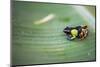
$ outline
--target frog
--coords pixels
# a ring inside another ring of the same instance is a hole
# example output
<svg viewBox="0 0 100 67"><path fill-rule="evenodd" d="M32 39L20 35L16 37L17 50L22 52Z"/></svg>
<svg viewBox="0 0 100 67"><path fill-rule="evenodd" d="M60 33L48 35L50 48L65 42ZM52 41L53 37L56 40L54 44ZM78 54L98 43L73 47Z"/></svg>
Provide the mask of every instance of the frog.
<svg viewBox="0 0 100 67"><path fill-rule="evenodd" d="M77 39L81 40L85 39L88 35L88 26L87 25L83 25L81 26L77 26L69 27L71 26L66 26L66 28L64 28L63 32L65 33L68 40L73 40L77 38Z"/></svg>

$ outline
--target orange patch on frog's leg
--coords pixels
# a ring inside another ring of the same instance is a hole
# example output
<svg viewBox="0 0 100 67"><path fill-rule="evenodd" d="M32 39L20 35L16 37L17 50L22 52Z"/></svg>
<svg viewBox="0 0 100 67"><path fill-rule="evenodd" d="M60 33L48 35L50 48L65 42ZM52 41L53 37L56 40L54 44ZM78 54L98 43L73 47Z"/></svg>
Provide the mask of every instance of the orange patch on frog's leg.
<svg viewBox="0 0 100 67"><path fill-rule="evenodd" d="M79 36L80 36L80 40L82 40L86 37L84 37L84 32L81 32Z"/></svg>
<svg viewBox="0 0 100 67"><path fill-rule="evenodd" d="M82 40L87 37L88 33L88 29L83 29L83 30L80 34L80 40Z"/></svg>
<svg viewBox="0 0 100 67"><path fill-rule="evenodd" d="M79 36L82 38L83 34L83 32L81 32Z"/></svg>

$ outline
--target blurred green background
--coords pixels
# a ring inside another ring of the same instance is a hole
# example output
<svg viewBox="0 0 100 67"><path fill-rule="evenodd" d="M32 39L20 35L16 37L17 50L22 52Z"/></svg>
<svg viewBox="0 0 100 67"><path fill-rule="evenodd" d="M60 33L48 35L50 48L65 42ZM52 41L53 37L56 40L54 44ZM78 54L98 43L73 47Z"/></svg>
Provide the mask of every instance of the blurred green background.
<svg viewBox="0 0 100 67"><path fill-rule="evenodd" d="M85 20L84 19L73 7L76 6L82 6L80 5L55 4L34 2L27 2L17 1L13 1L12 10L12 46L11 44L12 50L11 48L12 53L12 57L11 57L13 66L14 65L19 65L36 64L54 63L68 62L85 61L95 61L96 59L96 53L95 34L95 29L90 26L89 22ZM83 40L79 40L77 39L73 41L69 41L66 39L66 35L63 33L63 29L67 26L77 26L79 25L88 25L89 27L89 34L87 38ZM40 19L45 17L50 14L51 14L55 15L54 19L51 20L46 23L40 24L34 24L35 21L40 20ZM83 6L88 10L89 10L92 15L90 15L94 17L95 20L95 6Z"/></svg>

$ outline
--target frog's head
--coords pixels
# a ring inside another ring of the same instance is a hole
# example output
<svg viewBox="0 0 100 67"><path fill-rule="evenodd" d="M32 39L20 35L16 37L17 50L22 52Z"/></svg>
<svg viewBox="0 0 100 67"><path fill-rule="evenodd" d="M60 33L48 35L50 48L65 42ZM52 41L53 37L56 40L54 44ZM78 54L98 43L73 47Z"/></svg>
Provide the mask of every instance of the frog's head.
<svg viewBox="0 0 100 67"><path fill-rule="evenodd" d="M69 34L70 34L71 28L70 27L66 27L63 31L64 33Z"/></svg>

